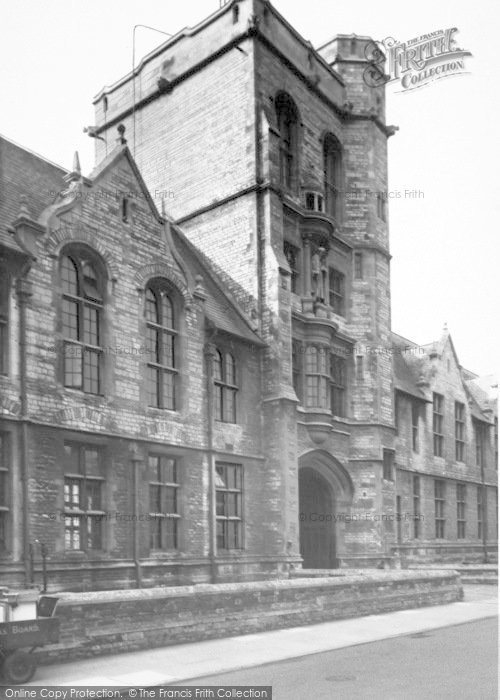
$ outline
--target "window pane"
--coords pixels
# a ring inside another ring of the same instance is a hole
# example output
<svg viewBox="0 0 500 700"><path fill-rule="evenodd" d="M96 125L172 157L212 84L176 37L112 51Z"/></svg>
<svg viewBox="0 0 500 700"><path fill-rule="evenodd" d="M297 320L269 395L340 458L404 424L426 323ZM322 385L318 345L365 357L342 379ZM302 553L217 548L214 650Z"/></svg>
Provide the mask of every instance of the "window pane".
<svg viewBox="0 0 500 700"><path fill-rule="evenodd" d="M158 340L159 336L159 332L155 329L148 326L146 329L146 353L148 362L156 363L158 364L160 359L159 354L159 344Z"/></svg>
<svg viewBox="0 0 500 700"><path fill-rule="evenodd" d="M235 391L231 389L226 388L224 392L224 422L235 422Z"/></svg>
<svg viewBox="0 0 500 700"><path fill-rule="evenodd" d="M231 354L227 353L225 357L226 361L226 383L234 385L236 384L235 369L235 364L233 356Z"/></svg>
<svg viewBox="0 0 500 700"><path fill-rule="evenodd" d="M84 307L84 316L83 339L84 343L97 346L99 343L99 312L96 308L86 305Z"/></svg>
<svg viewBox="0 0 500 700"><path fill-rule="evenodd" d="M145 314L147 320L157 324L159 323L159 317L157 301L155 295L151 289L146 289L145 310Z"/></svg>
<svg viewBox="0 0 500 700"><path fill-rule="evenodd" d="M72 510L76 509L80 509L80 480L70 479L66 479L64 485L64 504L66 509Z"/></svg>
<svg viewBox="0 0 500 700"><path fill-rule="evenodd" d="M174 410L175 408L175 378L173 374L166 371L162 371L163 389L163 408Z"/></svg>
<svg viewBox="0 0 500 700"><path fill-rule="evenodd" d="M224 417L223 416L223 399L224 387L220 386L216 386L214 394L215 404L215 416L216 420L222 421Z"/></svg>
<svg viewBox="0 0 500 700"><path fill-rule="evenodd" d="M76 267L72 260L65 255L62 260L61 269L61 279L63 292L69 294L76 296L78 295L78 280Z"/></svg>
<svg viewBox="0 0 500 700"><path fill-rule="evenodd" d="M161 482L161 474L160 457L157 455L149 455L148 459L149 473L149 477L151 481Z"/></svg>
<svg viewBox="0 0 500 700"><path fill-rule="evenodd" d="M217 466L216 469L216 484L217 488L226 488L225 474L225 470L223 466Z"/></svg>
<svg viewBox="0 0 500 700"><path fill-rule="evenodd" d="M306 379L306 402L308 406L318 407L319 401L319 377L315 376L307 376Z"/></svg>
<svg viewBox="0 0 500 700"><path fill-rule="evenodd" d="M99 456L99 451L95 449L89 448L83 448L83 456L85 468L85 474L88 476L100 476L101 472Z"/></svg>
<svg viewBox="0 0 500 700"><path fill-rule="evenodd" d="M80 549L81 542L80 533L80 517L65 517L65 547L68 549Z"/></svg>
<svg viewBox="0 0 500 700"><path fill-rule="evenodd" d="M226 516L226 494L220 491L216 491L216 515L221 516Z"/></svg>
<svg viewBox="0 0 500 700"><path fill-rule="evenodd" d="M82 346L66 343L64 345L64 385L68 387L78 388L82 388Z"/></svg>
<svg viewBox="0 0 500 700"><path fill-rule="evenodd" d="M86 349L84 355L84 391L88 393L99 394L100 388L100 353L97 351Z"/></svg>
<svg viewBox="0 0 500 700"><path fill-rule="evenodd" d="M146 386L148 401L148 406L159 407L159 370L155 368L149 367L147 369L147 379Z"/></svg>
<svg viewBox="0 0 500 700"><path fill-rule="evenodd" d="M101 300L102 296L100 290L99 291L98 277L93 266L89 262L85 262L82 267L83 279L84 295L89 298L95 300Z"/></svg>
<svg viewBox="0 0 500 700"><path fill-rule="evenodd" d="M168 486L164 487L166 499L165 512L170 515L173 514L177 514L177 487L172 487Z"/></svg>
<svg viewBox="0 0 500 700"><path fill-rule="evenodd" d="M178 519L166 518L164 522L164 527L165 535L164 540L163 547L169 549L177 549L178 543Z"/></svg>
<svg viewBox="0 0 500 700"><path fill-rule="evenodd" d="M161 525L162 519L156 518L150 521L150 549L161 549Z"/></svg>
<svg viewBox="0 0 500 700"><path fill-rule="evenodd" d="M216 351L214 361L214 365L213 369L214 373L214 380L222 382L223 380L223 361L222 354L218 351Z"/></svg>
<svg viewBox="0 0 500 700"><path fill-rule="evenodd" d="M150 484L150 491L149 489L150 497L150 512L155 513L162 513L161 494L161 487L157 485Z"/></svg>
<svg viewBox="0 0 500 700"><path fill-rule="evenodd" d="M174 337L170 333L166 332L162 332L161 335L162 340L161 355L159 359L159 363L165 366L170 367L175 367L174 356Z"/></svg>
<svg viewBox="0 0 500 700"><path fill-rule="evenodd" d="M86 497L85 510L101 510L101 483L93 481L86 481Z"/></svg>
<svg viewBox="0 0 500 700"><path fill-rule="evenodd" d="M99 517L87 517L87 547L90 549L102 549L102 519Z"/></svg>
<svg viewBox="0 0 500 700"><path fill-rule="evenodd" d="M162 461L163 473L163 477L162 481L165 483L177 483L177 473L176 462L174 459L162 457Z"/></svg>
<svg viewBox="0 0 500 700"><path fill-rule="evenodd" d="M170 298L166 295L162 295L161 306L161 323L164 327L173 328L174 324L173 307Z"/></svg>
<svg viewBox="0 0 500 700"><path fill-rule="evenodd" d="M67 299L63 299L62 304L62 330L64 337L75 340L79 340L79 331L78 312L79 308L78 303Z"/></svg>
<svg viewBox="0 0 500 700"><path fill-rule="evenodd" d="M64 464L65 472L70 473L76 474L80 473L80 450L79 446L70 444L64 444L64 451L65 454L64 459Z"/></svg>

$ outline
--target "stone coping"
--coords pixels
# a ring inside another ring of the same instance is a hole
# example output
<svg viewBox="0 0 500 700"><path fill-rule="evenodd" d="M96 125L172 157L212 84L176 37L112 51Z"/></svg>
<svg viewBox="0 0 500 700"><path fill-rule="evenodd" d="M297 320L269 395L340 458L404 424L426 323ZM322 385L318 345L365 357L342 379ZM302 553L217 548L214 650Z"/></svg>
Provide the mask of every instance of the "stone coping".
<svg viewBox="0 0 500 700"><path fill-rule="evenodd" d="M65 603L72 604L93 604L108 601L112 602L161 598L168 598L189 597L199 595L212 595L261 591L273 591L304 588L316 588L321 586L341 588L353 584L372 584L392 582L422 581L450 577L454 573L454 569L430 570L414 570L399 571L357 570L344 570L342 574L309 576L309 572L304 572L304 577L298 577L296 572L293 579L282 579L246 582L222 583L213 584L207 583L184 586L166 586L150 588L85 592L62 592L47 595L59 598L58 606Z"/></svg>
<svg viewBox="0 0 500 700"><path fill-rule="evenodd" d="M456 564L447 563L440 564L430 563L428 564L413 564L408 568L411 570L432 570L430 571L440 570L469 571L473 572L478 571L498 571L498 563L488 564L484 563L484 564L479 563L475 564L464 564L460 563Z"/></svg>

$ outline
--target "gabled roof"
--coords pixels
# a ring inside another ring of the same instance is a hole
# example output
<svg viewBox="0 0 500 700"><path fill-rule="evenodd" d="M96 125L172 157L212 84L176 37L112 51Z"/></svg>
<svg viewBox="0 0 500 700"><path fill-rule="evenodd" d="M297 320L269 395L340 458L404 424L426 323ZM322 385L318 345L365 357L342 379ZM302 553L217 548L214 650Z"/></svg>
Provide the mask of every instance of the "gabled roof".
<svg viewBox="0 0 500 700"><path fill-rule="evenodd" d="M190 268L194 275L201 275L207 295L205 306L207 317L213 322L217 329L234 336L241 338L257 347L263 347L265 343L252 327L251 322L234 300L234 297L215 271L209 260L186 236L176 224L172 229L172 235L176 249L184 261Z"/></svg>
<svg viewBox="0 0 500 700"><path fill-rule="evenodd" d="M394 389L421 400L427 401L425 394L417 384L419 377L418 367L415 356L405 356L400 350L393 353Z"/></svg>
<svg viewBox="0 0 500 700"><path fill-rule="evenodd" d="M25 253L8 229L19 214L21 197L26 196L30 217L36 220L47 205L51 203L56 195L64 186L64 176L68 173L65 169L0 135L0 244L14 251Z"/></svg>
<svg viewBox="0 0 500 700"><path fill-rule="evenodd" d="M485 391L480 382L476 381L480 378L466 380L464 381L469 398L469 404L471 408L472 417L485 422L491 422L491 415L487 415L485 411L492 411L493 414L498 415L498 409L497 400Z"/></svg>
<svg viewBox="0 0 500 700"><path fill-rule="evenodd" d="M122 158L126 159L132 170L136 178L141 191L149 205L155 217L161 222L161 217L134 159L125 141L124 143L118 145L111 151L109 155L98 164L90 174L88 179L94 184Z"/></svg>

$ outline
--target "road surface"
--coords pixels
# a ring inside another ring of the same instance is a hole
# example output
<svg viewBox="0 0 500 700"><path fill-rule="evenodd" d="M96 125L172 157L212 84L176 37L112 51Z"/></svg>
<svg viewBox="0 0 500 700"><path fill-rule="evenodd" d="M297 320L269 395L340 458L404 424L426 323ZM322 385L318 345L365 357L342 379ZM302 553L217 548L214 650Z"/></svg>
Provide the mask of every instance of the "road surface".
<svg viewBox="0 0 500 700"><path fill-rule="evenodd" d="M498 648L496 617L460 625L438 629L303 657L209 677L199 678L181 684L194 686L209 685L242 686L246 685L273 686L273 700L427 700L496 700L498 696L497 688Z"/></svg>

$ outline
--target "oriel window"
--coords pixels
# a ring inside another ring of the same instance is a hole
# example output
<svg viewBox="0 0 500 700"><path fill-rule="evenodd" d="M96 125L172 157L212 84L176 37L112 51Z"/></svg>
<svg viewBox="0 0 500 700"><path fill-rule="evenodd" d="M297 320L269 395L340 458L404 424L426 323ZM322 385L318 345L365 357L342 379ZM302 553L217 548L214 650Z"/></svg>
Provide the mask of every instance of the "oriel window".
<svg viewBox="0 0 500 700"><path fill-rule="evenodd" d="M334 416L343 417L346 415L346 359L334 354L330 354L330 371L331 383L330 387L331 397L331 409Z"/></svg>

